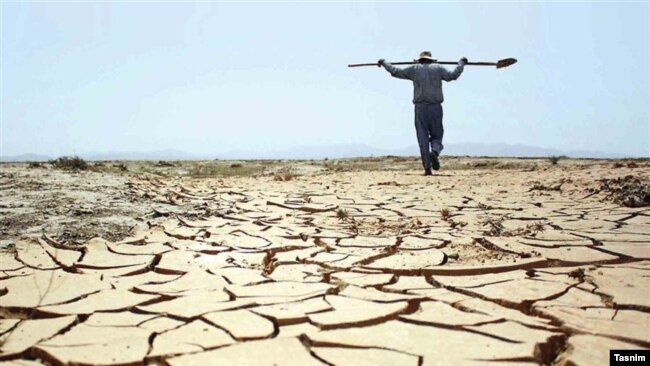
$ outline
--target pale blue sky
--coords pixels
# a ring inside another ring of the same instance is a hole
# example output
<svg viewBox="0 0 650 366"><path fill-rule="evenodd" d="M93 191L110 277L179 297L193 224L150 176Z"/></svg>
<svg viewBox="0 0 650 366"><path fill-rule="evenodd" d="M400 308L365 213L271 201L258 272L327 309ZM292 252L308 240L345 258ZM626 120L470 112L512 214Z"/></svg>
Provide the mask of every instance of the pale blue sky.
<svg viewBox="0 0 650 366"><path fill-rule="evenodd" d="M382 57L394 61L410 60L425 48L440 60L456 60L463 56L475 61L493 61L512 56L520 61L507 69L468 67L458 81L445 84L445 143L475 142L521 144L570 150L591 150L650 157L649 2L542 2L461 3L449 2L411 3L321 3L57 2L4 2L2 8L2 102L1 155L36 153L54 156L87 152L176 149L198 154L213 154L231 150L266 151L293 147L356 143L382 148L400 148L417 144L413 124L412 87L410 82L392 78L381 68L348 69L347 63L373 62Z"/></svg>

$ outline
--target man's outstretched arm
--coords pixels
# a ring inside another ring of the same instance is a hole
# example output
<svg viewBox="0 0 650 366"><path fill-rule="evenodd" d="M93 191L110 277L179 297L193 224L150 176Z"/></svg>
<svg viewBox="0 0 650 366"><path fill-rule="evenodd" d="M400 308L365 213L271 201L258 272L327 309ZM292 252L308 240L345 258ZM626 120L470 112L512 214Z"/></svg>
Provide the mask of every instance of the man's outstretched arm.
<svg viewBox="0 0 650 366"><path fill-rule="evenodd" d="M462 73L464 69L464 66L467 62L467 58L464 57L459 60L458 65L454 70L450 72L446 69L442 67L440 68L441 70L442 75L441 76L442 80L448 81L456 80Z"/></svg>
<svg viewBox="0 0 650 366"><path fill-rule="evenodd" d="M384 59L380 59L378 62L379 65L384 67L392 76L397 78L411 80L413 79L413 73L414 67L412 66L402 69L396 67L387 62L386 63Z"/></svg>

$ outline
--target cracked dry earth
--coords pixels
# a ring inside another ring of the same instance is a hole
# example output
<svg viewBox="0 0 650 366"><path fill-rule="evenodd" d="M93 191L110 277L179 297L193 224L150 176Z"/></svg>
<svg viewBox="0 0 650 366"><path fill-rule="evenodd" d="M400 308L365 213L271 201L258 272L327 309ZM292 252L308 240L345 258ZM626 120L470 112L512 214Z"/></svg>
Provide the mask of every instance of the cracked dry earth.
<svg viewBox="0 0 650 366"><path fill-rule="evenodd" d="M620 207L592 189L598 178L630 174L647 181L650 167L613 170L605 164L587 167L568 167L538 171L458 170L427 178L411 172L362 172L304 176L283 183L267 178L190 179L134 177L123 193L170 207L170 211L144 217L124 241L111 242L97 237L80 246L60 242L47 235L16 240L14 250L0 253L0 365L334 365L520 365L529 364L590 365L608 364L609 349L650 348L650 207ZM182 205L204 207L204 216L175 214Z"/></svg>

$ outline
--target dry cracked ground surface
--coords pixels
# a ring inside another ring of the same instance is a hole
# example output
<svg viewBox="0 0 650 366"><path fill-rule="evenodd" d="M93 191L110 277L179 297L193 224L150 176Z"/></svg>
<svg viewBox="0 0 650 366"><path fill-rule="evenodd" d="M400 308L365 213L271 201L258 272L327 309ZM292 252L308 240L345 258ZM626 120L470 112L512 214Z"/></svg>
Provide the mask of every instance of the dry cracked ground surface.
<svg viewBox="0 0 650 366"><path fill-rule="evenodd" d="M445 171L433 177L421 177L418 171L356 171L298 176L286 181L265 177L233 177L221 179L195 179L141 175L115 177L86 173L70 178L64 173L47 172L77 182L77 190L91 196L87 210L118 210L118 216L133 213L131 230L78 242L60 233L33 232L7 239L12 243L0 253L0 365L361 365L522 364L593 365L608 364L608 349L650 348L650 211L646 199L650 167L646 162L628 167L605 162L578 164L567 163L544 169L464 169ZM36 174L18 166L6 166L3 173L3 187L10 189ZM3 207L10 213L25 208L4 194Z"/></svg>

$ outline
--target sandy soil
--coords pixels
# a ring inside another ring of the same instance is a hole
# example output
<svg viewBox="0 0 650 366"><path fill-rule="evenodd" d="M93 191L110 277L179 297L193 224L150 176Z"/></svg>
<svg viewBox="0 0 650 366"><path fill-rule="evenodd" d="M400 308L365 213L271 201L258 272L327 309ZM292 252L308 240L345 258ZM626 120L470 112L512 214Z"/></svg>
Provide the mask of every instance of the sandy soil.
<svg viewBox="0 0 650 366"><path fill-rule="evenodd" d="M117 365L157 364L174 365L364 365L511 364L608 365L609 349L650 348L650 164L646 161L627 162L562 159L556 165L545 159L489 159L447 158L443 170L433 177L422 177L416 158L390 158L289 162L162 162L104 163L86 171L66 171L47 166L29 167L25 164L4 164L0 174L0 359L23 365L58 364Z"/></svg>

